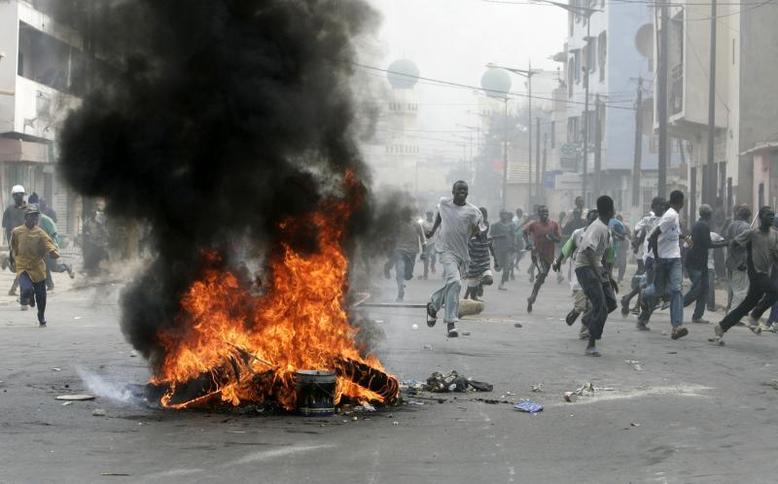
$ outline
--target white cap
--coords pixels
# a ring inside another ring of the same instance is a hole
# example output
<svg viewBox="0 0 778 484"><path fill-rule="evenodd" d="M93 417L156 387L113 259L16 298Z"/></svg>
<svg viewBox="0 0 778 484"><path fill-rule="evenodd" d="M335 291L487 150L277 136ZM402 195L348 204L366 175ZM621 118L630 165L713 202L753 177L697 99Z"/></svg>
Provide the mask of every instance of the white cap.
<svg viewBox="0 0 778 484"><path fill-rule="evenodd" d="M22 194L26 193L25 188L21 185L16 185L12 187L11 193L13 194L22 193Z"/></svg>

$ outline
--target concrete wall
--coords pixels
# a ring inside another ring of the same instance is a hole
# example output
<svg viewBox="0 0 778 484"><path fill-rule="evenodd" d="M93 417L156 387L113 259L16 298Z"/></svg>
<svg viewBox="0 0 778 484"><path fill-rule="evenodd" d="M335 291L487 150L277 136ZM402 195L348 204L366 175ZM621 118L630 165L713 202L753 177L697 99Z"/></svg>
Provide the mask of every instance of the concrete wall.
<svg viewBox="0 0 778 484"><path fill-rule="evenodd" d="M778 139L778 98L776 94L776 79L778 79L778 65L775 60L778 56L778 8L769 5L761 8L745 9L740 13L740 30L742 38L740 52L740 86L745 87L739 90L740 98L740 108L739 145L742 151L748 150L760 141L770 141ZM752 164L750 156L739 157L738 175L739 179L737 195L739 200L750 200L753 194L747 192L753 187Z"/></svg>

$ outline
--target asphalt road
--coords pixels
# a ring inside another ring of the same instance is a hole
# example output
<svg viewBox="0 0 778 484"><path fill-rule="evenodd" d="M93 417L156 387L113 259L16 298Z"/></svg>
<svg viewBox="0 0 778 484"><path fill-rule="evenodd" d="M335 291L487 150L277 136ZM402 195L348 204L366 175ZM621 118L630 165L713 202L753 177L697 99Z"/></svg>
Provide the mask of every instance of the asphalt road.
<svg viewBox="0 0 778 484"><path fill-rule="evenodd" d="M656 313L650 334L635 331L634 322L615 313L606 326L601 358L585 357L576 330L559 321L571 306L568 286L551 281L544 288L531 316L524 309L529 286L524 275L505 292L487 289L487 311L460 324L472 335L449 341L441 328L427 329L420 310L382 308L372 312L387 335L378 350L386 366L402 379L424 380L433 371L457 370L465 375L495 384L492 394L446 394L443 402L414 399L414 404L368 414L314 418L163 411L121 401L124 386L147 380L146 365L125 342L119 329L116 301L120 283L96 285L64 281L50 297L49 329L38 329L32 312L21 312L11 297L0 297L0 482L166 482L354 483L669 482L776 482L778 469L775 458L778 390L764 384L776 377L774 357L778 343L776 335L755 336L739 327L732 330L725 347L709 346L710 326L692 325L689 338L670 341L668 313ZM546 406L539 415L523 414L504 403L488 404L474 399L482 397L510 401L528 397ZM406 300L422 303L439 281L411 281ZM99 390L97 400L63 405L56 395ZM571 403L564 402L562 396L588 382L602 390ZM93 375L102 388L89 388L79 374ZM390 281L376 281L389 292L383 300L391 300ZM8 274L1 274L0 287L9 282ZM105 410L105 416L92 416L95 409ZM542 392L530 391L535 384L542 384Z"/></svg>

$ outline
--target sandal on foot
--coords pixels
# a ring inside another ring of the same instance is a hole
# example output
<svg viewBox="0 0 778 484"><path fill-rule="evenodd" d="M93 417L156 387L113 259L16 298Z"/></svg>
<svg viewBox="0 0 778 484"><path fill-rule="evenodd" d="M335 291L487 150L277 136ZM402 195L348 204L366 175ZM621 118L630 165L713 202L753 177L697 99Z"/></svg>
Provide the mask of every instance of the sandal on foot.
<svg viewBox="0 0 778 484"><path fill-rule="evenodd" d="M426 320L427 326L431 328L435 326L437 319L437 313L434 309L431 302L428 302L426 308L427 314L427 318Z"/></svg>

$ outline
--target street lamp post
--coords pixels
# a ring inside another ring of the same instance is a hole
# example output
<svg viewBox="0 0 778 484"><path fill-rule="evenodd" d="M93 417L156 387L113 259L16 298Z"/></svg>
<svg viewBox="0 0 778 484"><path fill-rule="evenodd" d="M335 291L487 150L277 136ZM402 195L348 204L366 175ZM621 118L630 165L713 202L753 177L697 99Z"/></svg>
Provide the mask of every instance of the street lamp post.
<svg viewBox="0 0 778 484"><path fill-rule="evenodd" d="M532 77L543 71L538 69L532 70L530 61L527 70L498 65L491 63L487 64L487 67L501 69L523 77L527 79L528 119L527 127L528 129L528 163L529 167L528 178L528 204L527 209L531 210L533 197L532 180L532 94ZM506 98L506 109L505 107L506 125L507 123L507 96ZM507 146L506 148L506 160L507 158ZM507 172L507 164L506 169Z"/></svg>

